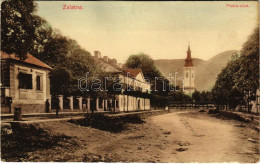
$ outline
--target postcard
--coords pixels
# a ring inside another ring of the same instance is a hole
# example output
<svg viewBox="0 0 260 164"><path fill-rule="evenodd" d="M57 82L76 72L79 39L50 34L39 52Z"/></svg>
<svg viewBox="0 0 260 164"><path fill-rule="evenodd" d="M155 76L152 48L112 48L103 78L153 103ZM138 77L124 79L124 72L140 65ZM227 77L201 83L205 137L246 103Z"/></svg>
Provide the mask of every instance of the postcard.
<svg viewBox="0 0 260 164"><path fill-rule="evenodd" d="M3 0L1 3L1 156L1 162L73 162L172 163L224 163L228 162L245 163L259 163L259 109L260 99L259 76L259 1L85 1Z"/></svg>

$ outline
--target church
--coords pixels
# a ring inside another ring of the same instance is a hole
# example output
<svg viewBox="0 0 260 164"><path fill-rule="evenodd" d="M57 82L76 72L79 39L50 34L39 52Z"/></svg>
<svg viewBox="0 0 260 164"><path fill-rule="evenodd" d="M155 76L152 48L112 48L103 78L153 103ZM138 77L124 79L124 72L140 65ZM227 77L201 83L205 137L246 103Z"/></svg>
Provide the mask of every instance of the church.
<svg viewBox="0 0 260 164"><path fill-rule="evenodd" d="M194 82L195 76L195 68L193 64L193 61L191 55L190 44L188 47L187 53L187 57L186 57L183 69L184 83L184 90L183 90L185 94L191 95L195 90L196 89L195 86Z"/></svg>

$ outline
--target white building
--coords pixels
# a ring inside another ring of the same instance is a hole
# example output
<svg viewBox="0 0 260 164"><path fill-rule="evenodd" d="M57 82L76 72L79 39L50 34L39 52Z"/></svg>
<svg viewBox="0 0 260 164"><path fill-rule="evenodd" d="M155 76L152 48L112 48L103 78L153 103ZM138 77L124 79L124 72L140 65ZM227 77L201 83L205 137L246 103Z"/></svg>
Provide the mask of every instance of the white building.
<svg viewBox="0 0 260 164"><path fill-rule="evenodd" d="M99 68L100 68L106 72L112 73L115 76L120 79L121 83L123 83L124 86L121 92L121 94L117 94L114 99L110 98L106 99L98 98L95 100L91 100L93 101L93 105L91 106L95 106L96 110L102 111L105 110L114 110L118 112L136 111L141 110L150 110L150 99L144 96L140 96L140 94L141 93L145 94L150 94L151 87L150 83L146 82L143 74L141 69L122 69L122 65L117 64L117 63L116 59L110 59L106 56L102 57L101 53L99 51L95 51L94 54L94 58ZM127 86L128 86L133 89L136 93L138 92L139 94L131 95L127 91ZM89 107L92 108L94 107Z"/></svg>
<svg viewBox="0 0 260 164"><path fill-rule="evenodd" d="M124 87L125 95L123 91L122 94L119 94L118 97L119 102L118 111L122 111L124 112L128 111L145 110L150 110L150 99L148 98L135 95L128 95L127 93L127 89L130 90L131 87L135 92L151 94L150 93L151 88L150 83L146 82L143 74L141 69L125 69L119 76L122 82L125 86L129 86L130 88Z"/></svg>

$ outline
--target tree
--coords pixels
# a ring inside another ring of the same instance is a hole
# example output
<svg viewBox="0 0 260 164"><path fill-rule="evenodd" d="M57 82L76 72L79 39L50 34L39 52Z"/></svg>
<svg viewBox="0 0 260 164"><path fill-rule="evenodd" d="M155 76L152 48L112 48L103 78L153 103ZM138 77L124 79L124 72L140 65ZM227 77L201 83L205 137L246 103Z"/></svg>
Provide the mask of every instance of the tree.
<svg viewBox="0 0 260 164"><path fill-rule="evenodd" d="M206 102L214 100L213 99L213 97L212 92L208 91L204 92L206 91L202 91L201 94L202 101L206 101Z"/></svg>
<svg viewBox="0 0 260 164"><path fill-rule="evenodd" d="M237 59L230 60L226 67L222 70L220 74L218 75L217 80L212 90L213 95L215 100L217 104L222 106L224 105L228 105L233 108L235 108L240 101L241 99L239 91L235 86L235 81L233 80L237 77L235 76L234 76L239 69L240 65L240 63L239 58ZM232 101L235 100L237 101Z"/></svg>
<svg viewBox="0 0 260 164"><path fill-rule="evenodd" d="M175 91L173 92L169 92L168 97L169 95L169 102L179 102L177 101L182 102L187 102L191 101L191 97L185 94L183 93L185 92L179 91Z"/></svg>
<svg viewBox="0 0 260 164"><path fill-rule="evenodd" d="M199 91L195 90L196 91L192 93L192 99L196 101L196 102L200 102L202 99L202 97Z"/></svg>
<svg viewBox="0 0 260 164"><path fill-rule="evenodd" d="M41 35L42 40L38 40L34 50L34 55L42 61L51 66L53 69L50 74L51 76L51 90L51 94L80 95L86 95L86 93L81 92L78 88L78 78L85 77L87 72L89 72L89 78L91 77L98 76L100 70L96 68L95 63L89 52L81 48L75 40L69 38L62 35L60 31L56 30L52 30L51 26L46 22L42 28L38 31L38 35ZM59 83L59 78L63 79L62 83Z"/></svg>
<svg viewBox="0 0 260 164"><path fill-rule="evenodd" d="M13 53L22 60L26 58L27 54L34 48L34 40L36 37L36 29L41 25L42 21L39 17L35 16L36 9L36 5L33 0L4 0L1 5L1 21L2 25L1 28L1 32L2 50L9 54Z"/></svg>
<svg viewBox="0 0 260 164"><path fill-rule="evenodd" d="M162 76L161 72L158 70L154 63L153 59L150 58L150 56L143 53L139 53L141 54L132 55L128 58L125 65L126 65L126 67L135 69L138 68L142 69L145 79L148 79L151 84L152 84L151 88L152 92L151 93L153 94L151 104L154 105L159 106L163 106L167 105L169 100L167 96L168 96L169 90L169 80Z"/></svg>
<svg viewBox="0 0 260 164"><path fill-rule="evenodd" d="M67 69L63 67L57 67L59 68L55 68L50 72L51 90L51 94L53 95L57 95L61 94L62 95L69 95L70 93L70 88L71 88L70 84L72 80L72 73Z"/></svg>
<svg viewBox="0 0 260 164"><path fill-rule="evenodd" d="M45 37L46 41L39 45L38 46L42 47L43 50L37 54L35 54L35 56L52 67L55 67L63 65L69 62L67 59L67 57L69 52L70 42L69 44L69 39L61 34L60 32L56 31L52 31L50 35Z"/></svg>
<svg viewBox="0 0 260 164"><path fill-rule="evenodd" d="M53 34L55 34L57 30L55 31L53 30L51 25L45 20L39 16L36 15L35 17L41 22L41 26L39 26L36 30L36 37L34 41L34 46L32 51L31 52L33 55L38 57L44 50L44 47L49 40L53 37Z"/></svg>
<svg viewBox="0 0 260 164"><path fill-rule="evenodd" d="M156 77L158 77L162 76L161 72L159 71L155 65L153 60L149 57L150 56L143 53L139 53L141 54L132 55L128 58L126 62L126 66L129 68L138 68L142 69L143 72L145 77L147 77L153 79Z"/></svg>
<svg viewBox="0 0 260 164"><path fill-rule="evenodd" d="M241 58L239 59L240 65L239 69L238 70L235 75L237 77L234 79L235 85L235 87L241 90L247 91L255 93L259 86L259 28L256 28L253 33L249 38L247 42L245 42L241 51Z"/></svg>
<svg viewBox="0 0 260 164"><path fill-rule="evenodd" d="M157 68L154 63L153 59L150 58L149 55L143 54L145 53L139 53L141 54L132 55L128 58L125 65L129 68L134 68L132 69L138 68L142 69L142 71L146 79L148 79L152 85L152 91L155 93L162 95L167 95L167 94L169 91L169 80L165 78Z"/></svg>
<svg viewBox="0 0 260 164"><path fill-rule="evenodd" d="M59 94L70 95L74 94L79 95L83 94L78 88L78 78L85 77L87 72L90 72L89 76L95 77L101 72L96 68L95 63L89 52L81 48L78 43L74 40L62 35L62 33L58 30L53 30L50 24L45 20L39 16L36 15L36 5L33 0L6 0L1 3L2 11L2 27L1 31L2 41L2 50L9 54L13 53L22 60L26 58L28 52L30 53L53 68L54 69L50 72L51 94L55 95Z"/></svg>
<svg viewBox="0 0 260 164"><path fill-rule="evenodd" d="M214 87L212 91L214 98L218 105L222 105L226 104L230 106L233 110L237 105L244 104L244 100L246 99L248 108L248 111L250 111L249 106L249 101L255 99L255 93L259 86L259 28L256 28L254 32L244 44L240 54L242 55L238 55L231 60L218 76Z"/></svg>

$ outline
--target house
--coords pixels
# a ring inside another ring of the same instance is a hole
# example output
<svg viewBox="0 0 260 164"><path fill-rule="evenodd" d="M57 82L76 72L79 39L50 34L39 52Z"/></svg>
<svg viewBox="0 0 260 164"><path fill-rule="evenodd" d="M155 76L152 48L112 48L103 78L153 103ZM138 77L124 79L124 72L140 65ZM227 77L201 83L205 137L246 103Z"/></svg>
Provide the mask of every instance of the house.
<svg viewBox="0 0 260 164"><path fill-rule="evenodd" d="M95 51L94 53L94 57L95 61L99 67L100 68L104 71L113 74L114 78L119 78L124 87L122 89L120 93L117 93L112 99L111 97L106 99L101 98L97 98L95 102L91 103L96 107L96 110L100 111L109 110L109 103L111 108L110 110L114 110L118 112L136 111L141 110L150 110L150 99L142 95L149 94L150 94L151 86L151 84L145 81L145 79L141 69L124 69L122 68L122 64L118 63L117 63L116 59L110 59L106 56L102 57L101 53L99 51ZM131 88L131 92L129 92L127 86ZM132 94L135 92L137 94Z"/></svg>
<svg viewBox="0 0 260 164"><path fill-rule="evenodd" d="M146 82L143 74L141 69L125 69L119 76L119 78L122 82L124 87L122 92L118 95L118 99L119 103L118 111L123 112L143 110L150 110L150 98L142 95L144 95L144 93L149 94L150 94L151 87L150 83ZM128 91L129 91L132 90L132 93L136 91L136 94L129 94Z"/></svg>
<svg viewBox="0 0 260 164"><path fill-rule="evenodd" d="M1 52L1 113L14 113L14 108L18 107L22 108L22 113L34 113L45 112L45 105L46 99L51 99L50 92L50 80L48 74L52 68L30 54L27 54L27 58L23 61L21 60L13 54L8 54L4 52Z"/></svg>

